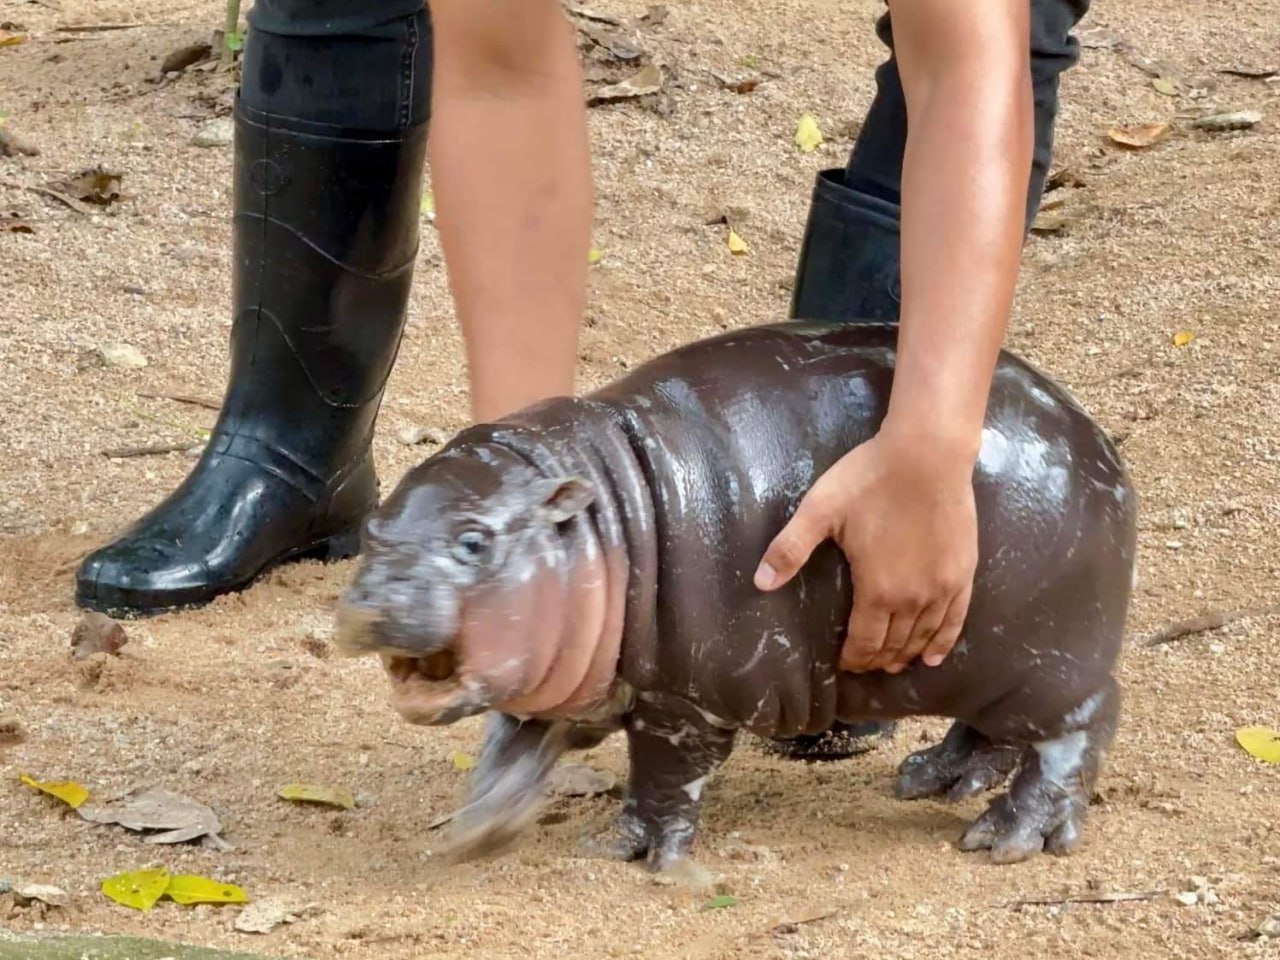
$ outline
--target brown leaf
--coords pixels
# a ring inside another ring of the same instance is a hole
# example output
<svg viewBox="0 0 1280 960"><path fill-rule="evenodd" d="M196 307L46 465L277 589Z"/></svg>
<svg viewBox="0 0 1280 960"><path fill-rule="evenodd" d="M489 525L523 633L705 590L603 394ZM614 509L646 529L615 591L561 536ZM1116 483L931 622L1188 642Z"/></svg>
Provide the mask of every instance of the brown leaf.
<svg viewBox="0 0 1280 960"><path fill-rule="evenodd" d="M1060 212L1046 212L1042 211L1035 219L1031 228L1032 233L1038 235L1054 235L1062 233L1068 228L1072 221L1068 216Z"/></svg>
<svg viewBox="0 0 1280 960"><path fill-rule="evenodd" d="M207 59L212 56L212 45L207 42L196 42L177 49L168 54L162 62L160 70L164 74L183 71L190 67Z"/></svg>
<svg viewBox="0 0 1280 960"><path fill-rule="evenodd" d="M723 88L739 94L745 94L754 91L762 81L762 77L756 74L723 74L711 70L711 75L718 81Z"/></svg>
<svg viewBox="0 0 1280 960"><path fill-rule="evenodd" d="M35 232L33 226L17 211L0 212L0 231L4 232L24 234L31 234Z"/></svg>
<svg viewBox="0 0 1280 960"><path fill-rule="evenodd" d="M115 824L136 832L145 833L144 842L152 844L171 844L185 842L207 836L216 844L225 844L219 836L222 828L217 815L207 806L189 797L157 787L135 790L110 802L86 803L76 810L87 821L103 824Z"/></svg>
<svg viewBox="0 0 1280 960"><path fill-rule="evenodd" d="M662 72L656 65L650 64L643 68L636 74L616 84L598 89L588 99L589 105L611 102L643 96L658 92L662 86Z"/></svg>
<svg viewBox="0 0 1280 960"><path fill-rule="evenodd" d="M70 643L74 659L81 660L87 659L97 653L104 653L115 656L128 641L127 634L121 625L106 615L88 610L73 630Z"/></svg>
<svg viewBox="0 0 1280 960"><path fill-rule="evenodd" d="M122 175L110 172L102 168L92 168L61 182L49 183L48 189L65 194L79 201L106 206L121 198L120 190Z"/></svg>
<svg viewBox="0 0 1280 960"><path fill-rule="evenodd" d="M1086 186L1086 181L1082 176L1070 168L1060 168L1059 170L1051 172L1046 181L1044 189L1046 193L1065 188L1081 188Z"/></svg>
<svg viewBox="0 0 1280 960"><path fill-rule="evenodd" d="M1152 122L1130 126L1119 126L1111 128L1108 132L1108 136L1115 143L1128 148L1139 149L1147 148L1166 139L1171 131L1171 125L1167 122Z"/></svg>

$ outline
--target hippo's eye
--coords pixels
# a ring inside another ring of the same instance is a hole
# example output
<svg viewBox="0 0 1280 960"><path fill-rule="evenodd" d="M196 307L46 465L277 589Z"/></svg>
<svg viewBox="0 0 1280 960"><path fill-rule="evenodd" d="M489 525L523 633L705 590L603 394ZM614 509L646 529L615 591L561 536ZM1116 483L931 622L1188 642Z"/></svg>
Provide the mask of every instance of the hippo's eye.
<svg viewBox="0 0 1280 960"><path fill-rule="evenodd" d="M453 546L453 556L461 563L468 565L478 565L486 561L491 553L493 535L488 529L478 526L467 526L455 535Z"/></svg>

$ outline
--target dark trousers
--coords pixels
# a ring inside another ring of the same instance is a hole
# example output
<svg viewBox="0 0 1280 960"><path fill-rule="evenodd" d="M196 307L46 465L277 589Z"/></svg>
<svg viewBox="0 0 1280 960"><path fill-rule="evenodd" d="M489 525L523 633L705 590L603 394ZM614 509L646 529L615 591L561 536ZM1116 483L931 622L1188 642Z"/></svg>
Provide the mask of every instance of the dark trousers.
<svg viewBox="0 0 1280 960"><path fill-rule="evenodd" d="M424 0L258 0L252 9L243 65L241 95L248 106L283 119L373 131L400 130L428 119L433 38ZM823 275L831 282L811 282L807 317L835 313L894 320L897 296L897 222L907 125L905 101L894 53L891 16L886 13L875 27L890 55L876 71L877 92L845 169L824 172L810 216L820 215L824 199L839 218L842 210L855 210L842 229L854 231L857 243L829 243L807 252L816 262L809 267L811 276ZM1029 0L1032 11L1030 41L1035 107L1035 150L1027 197L1027 227L1038 209L1051 160L1060 75L1078 60L1078 45L1069 32L1087 10L1090 0ZM865 300L851 294L850 288L876 288ZM868 260L863 277L849 259Z"/></svg>

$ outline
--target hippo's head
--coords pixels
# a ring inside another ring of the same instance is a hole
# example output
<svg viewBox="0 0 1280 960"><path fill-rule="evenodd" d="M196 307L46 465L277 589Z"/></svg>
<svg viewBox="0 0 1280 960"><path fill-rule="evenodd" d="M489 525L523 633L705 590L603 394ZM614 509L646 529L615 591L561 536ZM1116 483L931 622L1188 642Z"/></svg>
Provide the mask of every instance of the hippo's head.
<svg viewBox="0 0 1280 960"><path fill-rule="evenodd" d="M591 672L586 665L565 664L565 657L591 653L573 638L583 628L582 589L603 593L602 563L584 563L579 543L585 534L569 530L595 497L590 484L576 477L547 478L521 457L499 446L454 444L410 471L366 524L359 566L337 609L337 646L347 655L379 654L392 681L392 706L412 723L445 724L494 708L517 712L543 687L549 674L579 683Z"/></svg>

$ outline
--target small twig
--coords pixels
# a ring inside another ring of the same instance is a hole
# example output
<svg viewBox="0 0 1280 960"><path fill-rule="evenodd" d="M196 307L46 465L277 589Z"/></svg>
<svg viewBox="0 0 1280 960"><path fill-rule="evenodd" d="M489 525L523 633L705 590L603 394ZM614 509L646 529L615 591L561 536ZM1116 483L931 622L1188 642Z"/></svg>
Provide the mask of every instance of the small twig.
<svg viewBox="0 0 1280 960"><path fill-rule="evenodd" d="M101 452L103 456L115 459L132 458L167 454L177 452L185 452L201 448L202 444L189 441L175 442L171 441L152 445L130 446L105 450Z"/></svg>
<svg viewBox="0 0 1280 960"><path fill-rule="evenodd" d="M426 829L429 831L434 831L446 825L454 820L463 811L459 810L455 810L434 820L427 825Z"/></svg>
<svg viewBox="0 0 1280 960"><path fill-rule="evenodd" d="M216 401L199 396L177 393L153 392L139 392L135 395L141 398L156 399L165 399L196 406L217 411L221 409L221 404Z"/></svg>
<svg viewBox="0 0 1280 960"><path fill-rule="evenodd" d="M90 33L126 30L146 27L151 24L133 23L106 23L75 26L68 25L55 27L53 32L66 33Z"/></svg>
<svg viewBox="0 0 1280 960"><path fill-rule="evenodd" d="M1054 898L1034 898L1009 901L997 906L1014 907L1037 905L1096 904L1108 904L1122 902L1148 901L1167 895L1167 891L1146 891L1142 892L1114 892Z"/></svg>
<svg viewBox="0 0 1280 960"><path fill-rule="evenodd" d="M1195 617L1176 622L1139 640L1139 645L1148 647L1161 645L1190 636L1218 629L1243 619L1280 613L1280 606L1265 608L1214 611Z"/></svg>

